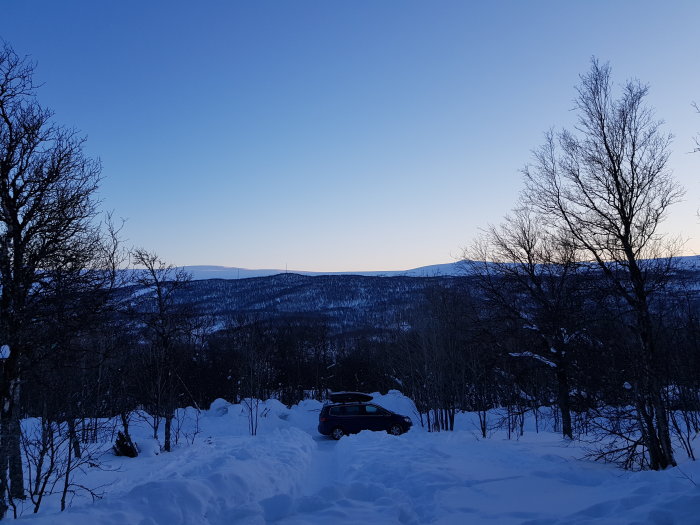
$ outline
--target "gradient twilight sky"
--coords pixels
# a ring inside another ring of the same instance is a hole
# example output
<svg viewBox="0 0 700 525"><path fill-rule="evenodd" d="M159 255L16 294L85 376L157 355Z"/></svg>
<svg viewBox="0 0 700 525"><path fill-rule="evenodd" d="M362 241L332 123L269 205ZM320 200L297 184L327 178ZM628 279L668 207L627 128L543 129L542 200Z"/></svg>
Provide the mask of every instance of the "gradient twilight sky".
<svg viewBox="0 0 700 525"><path fill-rule="evenodd" d="M690 155L700 122L690 103L700 100L700 3L695 0L669 2L620 0L554 1L289 1L3 0L0 37L37 62L40 101L55 111L57 122L78 128L88 136L87 152L102 159L104 180L100 191L104 208L127 220L124 232L129 244L155 251L166 261L180 265L201 264L322 271L397 270L452 261L488 222L497 222L513 207L522 184L520 172L547 129L571 125L577 76L588 69L592 55L611 63L616 83L635 76L652 86L648 101L675 137L671 166L687 192L684 202L673 207L665 229L688 238L687 253L700 253L700 154Z"/></svg>

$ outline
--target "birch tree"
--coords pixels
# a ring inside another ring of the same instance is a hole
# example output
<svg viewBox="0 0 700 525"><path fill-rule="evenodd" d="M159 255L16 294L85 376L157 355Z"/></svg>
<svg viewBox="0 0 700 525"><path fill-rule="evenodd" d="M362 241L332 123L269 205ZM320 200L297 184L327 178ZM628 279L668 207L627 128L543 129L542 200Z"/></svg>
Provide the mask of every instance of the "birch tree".
<svg viewBox="0 0 700 525"><path fill-rule="evenodd" d="M476 277L475 281L491 306L509 319L521 333L528 332L532 337L518 337L521 342L535 340L535 344L510 353L510 357L531 358L552 370L557 385L556 402L560 412L563 437L573 438L570 397L572 368L575 343L582 338L584 327L581 288L583 284L582 267L579 263L574 243L568 238L549 231L540 224L532 210L527 207L519 207L499 225L488 227L481 238L464 254L470 270Z"/></svg>
<svg viewBox="0 0 700 525"><path fill-rule="evenodd" d="M649 299L666 285L666 278L673 263L673 245L660 232L659 228L670 207L682 197L684 191L674 179L668 166L671 136L663 131L651 108L644 103L649 87L635 80L625 82L618 97L614 93L610 67L593 59L590 70L580 78L574 105L579 118L573 129L547 133L545 143L534 152L534 162L523 169L526 182L525 199L549 226L564 231L599 269L611 289L623 300L630 310L630 323L635 334L639 370L632 386L638 431L648 456L648 466L656 471L676 464L669 432L668 413L663 400L663 385L659 372L663 362L655 340Z"/></svg>
<svg viewBox="0 0 700 525"><path fill-rule="evenodd" d="M177 394L182 386L181 370L183 365L182 352L183 343L190 327L191 311L179 301L176 296L191 280L190 275L182 269L166 264L158 256L143 249L137 249L132 252L133 263L140 268L134 281L148 294L143 296L137 310L133 313L138 321L143 324L143 337L147 344L143 358L144 389L153 421L154 438L157 438L159 419L164 418L164 441L163 450L169 452L172 447L172 423L178 403Z"/></svg>
<svg viewBox="0 0 700 525"><path fill-rule="evenodd" d="M51 268L77 267L98 239L93 220L96 214L95 194L100 179L100 163L85 156L83 149L84 139L74 130L63 128L53 122L53 113L38 103L33 78L33 65L25 58L18 56L8 44L0 44L0 340L7 350L0 362L0 517L4 516L12 499L24 497L19 441L19 402L23 368L32 351L31 337L36 321L32 312L41 297Z"/></svg>

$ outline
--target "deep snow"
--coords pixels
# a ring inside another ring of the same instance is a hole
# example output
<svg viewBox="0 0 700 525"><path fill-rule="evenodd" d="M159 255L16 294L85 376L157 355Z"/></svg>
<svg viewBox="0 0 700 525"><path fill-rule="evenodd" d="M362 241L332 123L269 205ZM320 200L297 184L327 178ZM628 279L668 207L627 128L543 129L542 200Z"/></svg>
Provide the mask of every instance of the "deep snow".
<svg viewBox="0 0 700 525"><path fill-rule="evenodd" d="M257 437L248 436L248 421L243 407L218 400L198 419L201 430L193 444L180 444L172 453L159 453L145 426L134 425L133 433L143 452L137 459L117 458L108 453L103 460L109 471L92 469L83 480L89 487L107 484L105 497L93 504L86 498L76 498L70 510L56 514L53 500L36 516L24 516L35 523L83 525L106 524L171 525L277 524L294 525L322 523L341 524L427 523L448 524L581 524L588 523L689 524L700 523L700 464L685 459L679 449L680 468L661 472L623 472L612 466L581 459L585 453L581 445L567 443L551 431L535 433L530 427L520 439L509 440L501 433L480 440L472 414L458 414L455 432L427 433L417 423L409 433L397 437L382 433L363 432L336 442L315 433L321 403L310 400L288 409L273 399L265 403ZM394 391L386 395L375 394L375 402L417 420L411 401ZM194 410L186 409L190 425L194 422Z"/></svg>

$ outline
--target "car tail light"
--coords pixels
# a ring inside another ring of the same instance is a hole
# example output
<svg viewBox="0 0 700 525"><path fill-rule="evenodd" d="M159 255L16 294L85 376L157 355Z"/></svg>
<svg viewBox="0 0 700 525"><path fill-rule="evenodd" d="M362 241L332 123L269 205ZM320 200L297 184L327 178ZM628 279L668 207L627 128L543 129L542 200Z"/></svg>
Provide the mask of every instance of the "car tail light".
<svg viewBox="0 0 700 525"><path fill-rule="evenodd" d="M326 417L320 417L319 420L320 422L324 422L328 421L328 418Z"/></svg>

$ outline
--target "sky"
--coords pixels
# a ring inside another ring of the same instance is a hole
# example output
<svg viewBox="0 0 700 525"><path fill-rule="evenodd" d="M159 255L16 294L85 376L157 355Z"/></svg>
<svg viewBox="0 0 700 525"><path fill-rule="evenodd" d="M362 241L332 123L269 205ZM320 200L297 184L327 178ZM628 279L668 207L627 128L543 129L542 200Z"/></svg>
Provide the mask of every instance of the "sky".
<svg viewBox="0 0 700 525"><path fill-rule="evenodd" d="M454 261L487 224L500 222L515 204L522 186L522 170L548 129L570 126L575 118L572 107L579 75L587 71L592 55L611 64L616 83L635 77L650 85L649 101L674 137L670 167L687 192L683 202L672 207L664 228L669 234L684 237L686 254L700 254L700 154L690 154L700 121L691 104L700 100L699 2L607 1L367 1L185 1L1 0L0 37L35 62L40 102L54 110L57 122L80 130L87 138L86 153L101 159L104 178L99 192L103 208L126 220L123 232L127 244L148 249L173 265L212 265L316 271L398 270Z"/></svg>

